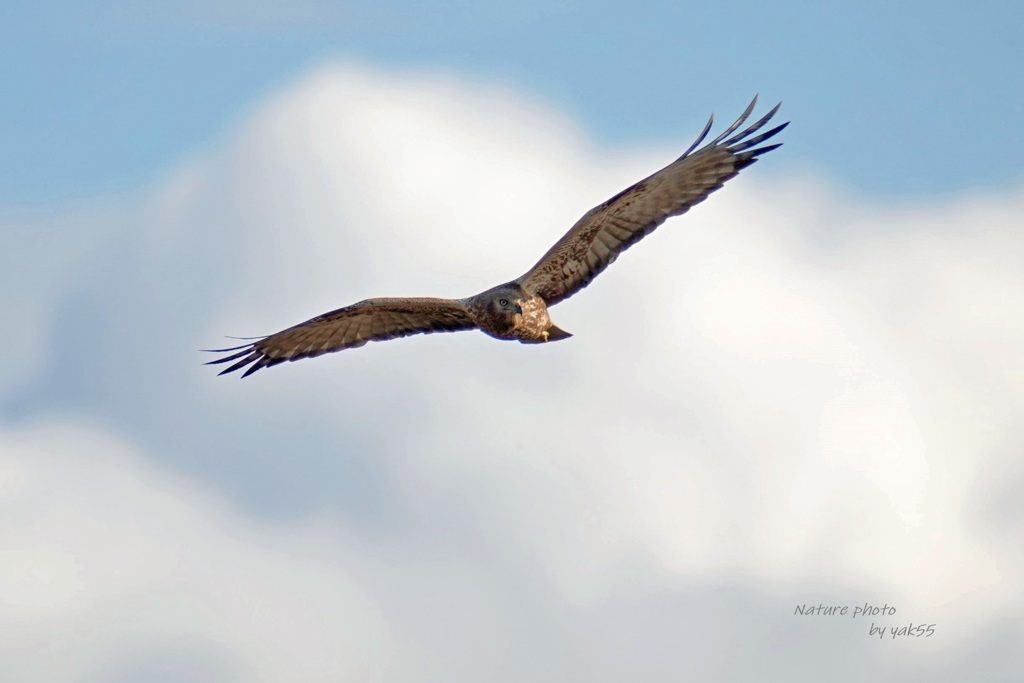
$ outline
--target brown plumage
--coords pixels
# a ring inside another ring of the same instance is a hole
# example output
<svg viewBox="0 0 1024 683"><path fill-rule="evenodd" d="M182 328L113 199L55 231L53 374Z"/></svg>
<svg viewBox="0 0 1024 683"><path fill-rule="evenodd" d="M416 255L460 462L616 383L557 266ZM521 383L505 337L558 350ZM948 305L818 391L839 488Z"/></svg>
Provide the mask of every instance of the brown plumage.
<svg viewBox="0 0 1024 683"><path fill-rule="evenodd" d="M546 309L582 289L622 253L670 217L686 212L763 154L782 145L776 144L755 147L787 127L787 122L753 137L777 113L779 104L747 129L735 133L751 114L756 103L756 96L738 120L714 140L695 152L711 128L713 116L695 142L677 160L589 211L522 277L465 299L411 298L372 298L316 317L298 325L238 347L212 351L219 353L236 352L207 364L235 362L219 374L229 373L249 366L242 377L269 366L413 334L479 329L492 337L530 343L555 341L572 336L553 325Z"/></svg>

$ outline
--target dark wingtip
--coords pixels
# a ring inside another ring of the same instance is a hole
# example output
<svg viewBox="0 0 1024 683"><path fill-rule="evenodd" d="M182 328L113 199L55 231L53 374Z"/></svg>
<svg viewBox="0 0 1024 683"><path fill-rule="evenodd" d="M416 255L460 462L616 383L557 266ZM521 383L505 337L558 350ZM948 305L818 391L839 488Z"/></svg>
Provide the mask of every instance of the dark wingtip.
<svg viewBox="0 0 1024 683"><path fill-rule="evenodd" d="M757 156L781 147L785 143L778 143L770 145L768 145L751 151L753 155Z"/></svg>
<svg viewBox="0 0 1024 683"><path fill-rule="evenodd" d="M263 353L253 350L250 352L244 352L230 358L224 359L220 362L226 362L232 360L244 354L245 356L232 365L218 373L218 376L233 372L253 363L263 358Z"/></svg>
<svg viewBox="0 0 1024 683"><path fill-rule="evenodd" d="M276 364L276 363L266 356L262 356L250 367L241 375L241 378L245 378L263 368ZM284 359L280 359L276 362L279 362Z"/></svg>
<svg viewBox="0 0 1024 683"><path fill-rule="evenodd" d="M749 117L756 105L757 101L757 96L756 94L751 102L737 120L717 137L709 143L709 146L713 146L723 141L740 127Z"/></svg>
<svg viewBox="0 0 1024 683"><path fill-rule="evenodd" d="M254 343L228 349L212 350L204 349L200 351L219 353L238 351L232 354L203 363L203 365L217 365L237 361L217 374L218 376L228 374L255 363L242 377L246 376L256 369L264 366L267 359L261 351L256 350Z"/></svg>
<svg viewBox="0 0 1024 683"><path fill-rule="evenodd" d="M740 135L728 141L729 148L734 154L738 154L755 146L771 138L779 133L789 125L789 122L784 123L770 130L750 139L742 140L743 137L757 130L763 123L767 121L767 117L749 130ZM746 154L753 155L760 154L775 148L774 146L760 148Z"/></svg>
<svg viewBox="0 0 1024 683"><path fill-rule="evenodd" d="M208 353L225 353L238 350L252 347L251 343L238 346L220 349L200 349L201 352Z"/></svg>
<svg viewBox="0 0 1024 683"><path fill-rule="evenodd" d="M205 365L215 365L227 363L233 361L237 362L218 373L218 376L231 373L255 362L256 364L242 376L246 376L255 370L267 364L256 361L267 360L262 352L256 350L256 343L261 340L266 339L266 336L254 337L236 337L228 336L229 339L248 340L255 340L242 345L219 349L200 349L201 352L210 353L225 353L229 355L203 363Z"/></svg>
<svg viewBox="0 0 1024 683"><path fill-rule="evenodd" d="M678 159L682 159L689 155L707 136L714 122L714 115L711 114L703 130L693 143L691 145Z"/></svg>
<svg viewBox="0 0 1024 683"><path fill-rule="evenodd" d="M252 345L248 345L244 347L238 347L244 349L236 353L225 357L212 360L203 364L205 365L211 365L222 364L242 357L252 352Z"/></svg>

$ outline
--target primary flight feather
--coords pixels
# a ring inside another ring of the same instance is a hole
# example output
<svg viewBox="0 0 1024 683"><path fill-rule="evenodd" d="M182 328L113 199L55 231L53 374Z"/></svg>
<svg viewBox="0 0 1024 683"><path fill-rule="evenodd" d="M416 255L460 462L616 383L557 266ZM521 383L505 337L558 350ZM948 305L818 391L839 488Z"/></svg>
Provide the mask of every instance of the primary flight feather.
<svg viewBox="0 0 1024 683"><path fill-rule="evenodd" d="M669 218L686 212L763 154L779 147L782 143L757 146L786 128L788 122L755 136L778 113L779 104L751 126L741 130L757 103L756 96L740 117L718 137L697 150L712 126L713 116L690 148L671 164L626 189L584 215L524 276L465 299L413 298L373 298L344 307L247 344L211 352L230 354L207 364L235 362L219 374L226 374L246 367L243 378L264 367L361 346L370 341L380 341L416 334L478 329L495 338L531 343L555 341L572 336L552 324L546 309L580 291L622 253Z"/></svg>

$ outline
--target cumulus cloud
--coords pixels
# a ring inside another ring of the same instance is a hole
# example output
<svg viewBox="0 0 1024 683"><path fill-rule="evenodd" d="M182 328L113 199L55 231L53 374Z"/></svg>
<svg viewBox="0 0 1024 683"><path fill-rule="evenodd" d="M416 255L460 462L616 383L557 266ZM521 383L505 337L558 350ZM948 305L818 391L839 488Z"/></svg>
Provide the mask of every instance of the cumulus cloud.
<svg viewBox="0 0 1024 683"><path fill-rule="evenodd" d="M165 669L198 680L335 680L354 676L382 680L608 680L700 676L743 681L760 674L814 681L834 661L852 662L837 681L896 671L911 678L959 680L967 671L1013 678L1022 600L1020 429L1024 286L1021 189L910 206L873 205L813 178L778 175L771 155L682 219L670 221L574 298L551 311L572 340L537 348L466 333L405 339L268 370L242 382L199 368L197 351L224 334L264 334L370 295L465 296L521 274L583 211L671 159L687 135L653 150L599 150L560 113L504 88L443 77L332 67L314 73L268 102L221 146L125 207L68 215L35 229L28 264L0 272L15 329L11 369L0 375L2 503L11 513L0 546L15 559L0 575L5 611L4 667L17 680L127 680ZM894 604L898 613L874 624L936 623L932 638L869 639L870 619L793 616L795 604Z"/></svg>
<svg viewBox="0 0 1024 683"><path fill-rule="evenodd" d="M5 454L2 471L3 510L8 521L0 535L5 561L0 573L0 599L4 603L1 669L5 680L287 680L296 676L324 681L327 673L356 677L387 658L387 634L372 604L367 602L345 571L354 555L342 554L344 530L332 534L338 545L325 549L317 540L317 527L326 523L311 521L299 527L262 524L237 513L199 485L156 468L128 444L99 429L63 421L50 421L2 434L0 448Z"/></svg>

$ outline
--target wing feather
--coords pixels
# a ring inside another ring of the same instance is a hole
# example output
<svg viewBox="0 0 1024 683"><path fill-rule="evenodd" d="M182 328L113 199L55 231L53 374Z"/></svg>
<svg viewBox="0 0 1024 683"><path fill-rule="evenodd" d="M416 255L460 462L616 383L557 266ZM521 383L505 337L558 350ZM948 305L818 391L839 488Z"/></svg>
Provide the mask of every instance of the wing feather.
<svg viewBox="0 0 1024 683"><path fill-rule="evenodd" d="M264 367L361 346L370 341L380 341L418 334L469 330L477 327L464 306L457 300L430 298L377 298L366 300L316 317L277 333L240 346L208 351L231 354L211 361L207 365L237 361L218 374L227 374L249 366L242 376L247 376Z"/></svg>
<svg viewBox="0 0 1024 683"><path fill-rule="evenodd" d="M759 156L780 146L776 144L755 148L784 129L788 122L755 137L751 137L772 119L782 105L777 105L755 123L737 133L753 111L757 101L756 96L740 117L720 135L700 149L694 151L707 135L712 125L713 116L689 149L673 163L630 187L588 212L517 282L527 290L541 296L549 306L567 298L583 288L628 248L650 233L669 217L679 215L701 201L744 168L754 163Z"/></svg>

